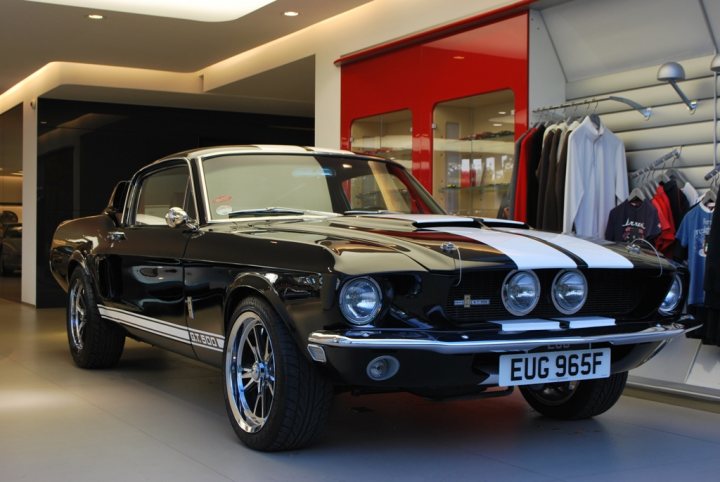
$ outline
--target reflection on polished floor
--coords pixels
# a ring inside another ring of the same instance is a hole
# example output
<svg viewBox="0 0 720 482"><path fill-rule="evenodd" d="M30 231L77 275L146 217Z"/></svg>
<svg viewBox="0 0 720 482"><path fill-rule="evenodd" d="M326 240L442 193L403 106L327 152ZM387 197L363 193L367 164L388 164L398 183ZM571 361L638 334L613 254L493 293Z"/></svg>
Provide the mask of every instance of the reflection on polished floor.
<svg viewBox="0 0 720 482"><path fill-rule="evenodd" d="M21 301L21 278L20 271L9 275L0 275L0 299L19 302Z"/></svg>
<svg viewBox="0 0 720 482"><path fill-rule="evenodd" d="M541 418L526 406L519 394L500 399L436 403L408 395L337 396L325 433L316 445L302 451L272 454L252 452L239 444L225 416L219 371L147 345L129 342L119 367L110 371L86 371L75 368L67 351L63 309L37 310L28 306L0 300L0 479L4 482L27 480L62 481L163 480L174 481L267 480L278 481L421 480L612 481L718 480L720 445L720 414L624 396L612 411L594 420L566 423Z"/></svg>

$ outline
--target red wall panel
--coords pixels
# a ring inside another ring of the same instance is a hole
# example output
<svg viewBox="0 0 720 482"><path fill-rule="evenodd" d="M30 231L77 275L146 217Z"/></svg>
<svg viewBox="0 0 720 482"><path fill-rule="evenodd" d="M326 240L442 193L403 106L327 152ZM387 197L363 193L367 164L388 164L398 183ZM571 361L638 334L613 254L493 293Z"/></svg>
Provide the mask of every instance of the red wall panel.
<svg viewBox="0 0 720 482"><path fill-rule="evenodd" d="M350 149L350 130L353 120L403 109L411 109L413 128L413 174L430 190L432 185L432 118L434 106L439 102L510 88L515 94L515 133L518 138L528 127L528 14L524 13L512 17L443 38L393 51L342 66L341 91L341 141L343 149Z"/></svg>

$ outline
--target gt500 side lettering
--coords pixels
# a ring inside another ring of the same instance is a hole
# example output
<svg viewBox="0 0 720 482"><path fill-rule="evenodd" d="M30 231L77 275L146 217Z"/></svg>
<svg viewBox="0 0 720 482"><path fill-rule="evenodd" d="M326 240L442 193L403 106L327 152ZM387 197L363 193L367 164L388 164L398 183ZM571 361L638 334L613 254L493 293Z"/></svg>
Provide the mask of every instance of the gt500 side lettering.
<svg viewBox="0 0 720 482"><path fill-rule="evenodd" d="M610 348L571 351L508 355L501 356L499 371L500 384L506 386L558 382L607 377L610 375Z"/></svg>
<svg viewBox="0 0 720 482"><path fill-rule="evenodd" d="M220 348L220 345L215 337L199 334L190 331L191 342L195 344L200 344L216 348Z"/></svg>

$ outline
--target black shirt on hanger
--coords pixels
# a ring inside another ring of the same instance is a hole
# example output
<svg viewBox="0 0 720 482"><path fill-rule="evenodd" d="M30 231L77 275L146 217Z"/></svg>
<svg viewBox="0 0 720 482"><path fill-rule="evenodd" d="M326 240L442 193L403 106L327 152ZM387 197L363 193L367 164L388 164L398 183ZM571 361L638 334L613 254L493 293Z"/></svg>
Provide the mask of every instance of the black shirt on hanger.
<svg viewBox="0 0 720 482"><path fill-rule="evenodd" d="M550 153L554 138L560 133L556 128L548 127L548 129L551 129L544 138L542 145L541 157L539 162L537 175L538 183L538 194L535 207L536 213L536 225L533 227L541 228L543 224L543 208L545 193L547 189L549 164L550 160Z"/></svg>
<svg viewBox="0 0 720 482"><path fill-rule="evenodd" d="M720 213L720 209L716 207L713 212L710 232L707 241L706 263L704 277L705 304L710 308L720 311Z"/></svg>
<svg viewBox="0 0 720 482"><path fill-rule="evenodd" d="M659 218L657 210L650 201L637 199L625 201L611 210L609 215L608 222L605 234L605 239L617 242L629 243L639 239L646 239L651 241L659 235L661 231Z"/></svg>
<svg viewBox="0 0 720 482"><path fill-rule="evenodd" d="M669 200L675 227L679 227L683 218L690 208L689 203L686 196L678 186L675 180L671 179L670 181L662 183L663 184L663 188Z"/></svg>
<svg viewBox="0 0 720 482"><path fill-rule="evenodd" d="M532 134L532 138L526 143L527 155L526 173L527 185L527 223L531 226L536 226L537 222L536 218L537 214L534 204L538 196L539 185L536 173L540 162L543 144L543 137L545 130L545 126L540 125Z"/></svg>
<svg viewBox="0 0 720 482"><path fill-rule="evenodd" d="M562 219L558 220L558 209L556 200L555 187L557 172L557 164L559 146L563 131L559 128L553 138L549 156L548 167L547 184L542 203L542 229L548 231L553 231L558 232L562 231Z"/></svg>

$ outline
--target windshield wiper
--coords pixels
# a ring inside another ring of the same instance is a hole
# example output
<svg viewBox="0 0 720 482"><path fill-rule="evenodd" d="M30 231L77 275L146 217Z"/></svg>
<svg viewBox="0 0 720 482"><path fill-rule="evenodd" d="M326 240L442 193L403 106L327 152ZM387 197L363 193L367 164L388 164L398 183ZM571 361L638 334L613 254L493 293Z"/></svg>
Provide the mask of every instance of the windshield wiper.
<svg viewBox="0 0 720 482"><path fill-rule="evenodd" d="M338 214L328 212L282 207L269 207L265 208L257 208L237 210L228 213L228 218L235 218L249 216L257 217L270 216L297 215L303 215L307 214L328 216Z"/></svg>
<svg viewBox="0 0 720 482"><path fill-rule="evenodd" d="M343 214L347 215L370 214L397 214L400 212L395 211L380 209L375 210L371 209L356 209L354 210L346 210Z"/></svg>

